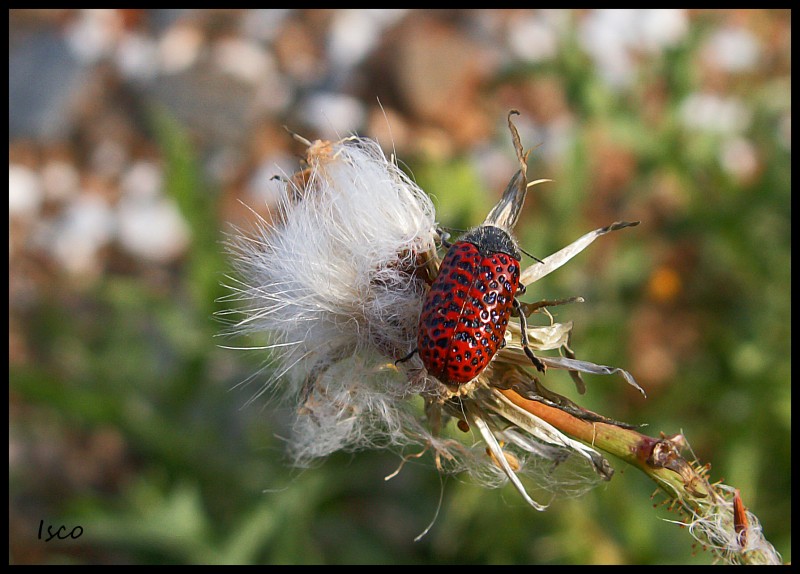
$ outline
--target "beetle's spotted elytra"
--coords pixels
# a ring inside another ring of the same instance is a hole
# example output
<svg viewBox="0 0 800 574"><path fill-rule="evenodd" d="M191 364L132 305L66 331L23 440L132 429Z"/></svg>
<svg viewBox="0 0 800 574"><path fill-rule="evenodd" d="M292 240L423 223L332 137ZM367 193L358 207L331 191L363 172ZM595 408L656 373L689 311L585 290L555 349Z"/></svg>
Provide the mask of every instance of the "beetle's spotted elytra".
<svg viewBox="0 0 800 574"><path fill-rule="evenodd" d="M427 372L449 387L458 386L472 381L483 371L500 348L505 345L505 333L513 311L520 317L523 350L538 370L545 371L544 363L533 354L527 343L525 315L516 296L525 291L520 282L520 250L510 231L518 219L527 189L526 170L527 154L523 152L517 130L511 121L512 111L508 122L521 168L512 178L501 200L481 225L467 232L449 248L424 300L418 328L417 349Z"/></svg>

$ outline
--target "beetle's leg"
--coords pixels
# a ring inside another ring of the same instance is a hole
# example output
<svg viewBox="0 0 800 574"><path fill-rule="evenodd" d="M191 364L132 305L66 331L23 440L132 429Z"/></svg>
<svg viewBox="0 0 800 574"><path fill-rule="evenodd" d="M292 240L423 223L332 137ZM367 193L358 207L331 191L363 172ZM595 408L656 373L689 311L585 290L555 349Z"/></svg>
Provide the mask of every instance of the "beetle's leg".
<svg viewBox="0 0 800 574"><path fill-rule="evenodd" d="M395 366L396 366L400 363L405 362L412 358L414 354L418 353L418 348L415 348L407 355L399 359L394 362Z"/></svg>
<svg viewBox="0 0 800 574"><path fill-rule="evenodd" d="M521 340L522 348L526 355L540 372L545 373L546 371L546 366L540 359L536 357L530 348L527 333L527 320L520 303L515 297L513 300L514 309L518 315L520 320Z"/></svg>
<svg viewBox="0 0 800 574"><path fill-rule="evenodd" d="M440 228L436 228L436 232L439 236L441 245L446 249L448 249L453 245L447 240L450 238L450 234Z"/></svg>
<svg viewBox="0 0 800 574"><path fill-rule="evenodd" d="M584 302L583 297L571 297L566 299L548 300L544 300L533 303L526 303L520 302L520 307L519 311L521 315L527 316L534 312L538 312L541 308L549 316L552 324L553 319L547 309L549 307L571 303L580 303ZM579 393L584 394L586 390L586 386L579 372L570 370L569 373L574 382ZM575 355L569 346L569 342L561 346L563 354L569 358L575 359ZM521 285L516 294L525 294L525 286Z"/></svg>

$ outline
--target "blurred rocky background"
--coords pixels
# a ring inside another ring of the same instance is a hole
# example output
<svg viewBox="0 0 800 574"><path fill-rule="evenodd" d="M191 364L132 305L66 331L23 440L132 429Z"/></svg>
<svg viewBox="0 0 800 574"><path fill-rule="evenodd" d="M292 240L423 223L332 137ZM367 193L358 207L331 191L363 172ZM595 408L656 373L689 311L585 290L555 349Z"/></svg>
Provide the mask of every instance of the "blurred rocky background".
<svg viewBox="0 0 800 574"><path fill-rule="evenodd" d="M398 454L379 452L335 456L311 470L290 469L282 452L287 419L279 404L242 407L262 379L263 355L219 348L247 344L214 337L223 329L214 317L228 265L221 245L225 234L274 208L279 175L296 171L303 150L283 126L310 139L361 135L377 139L435 199L441 225L462 230L481 221L516 168L505 115L516 108L523 146L532 147L529 175L555 181L533 188L517 232L527 252L546 256L588 230L622 219L643 221L639 227L602 239L569 265L529 290L526 300L583 295L587 304L558 309L559 319L576 321L573 345L587 360L628 368L648 391L648 400L609 378L590 379L583 405L618 419L647 424L650 434L684 432L701 462L711 462L711 477L736 486L785 560L791 561L791 424L790 345L791 19L789 10L275 10L9 10L9 562L26 563L708 563L712 557L671 521L681 518L662 506L647 478L621 466L612 482L578 499L557 499L546 513L534 513L509 489L485 490L457 477L440 480L429 459L408 465L393 481L382 480L400 464ZM574 393L567 377L559 392ZM427 536L412 541L436 518Z"/></svg>

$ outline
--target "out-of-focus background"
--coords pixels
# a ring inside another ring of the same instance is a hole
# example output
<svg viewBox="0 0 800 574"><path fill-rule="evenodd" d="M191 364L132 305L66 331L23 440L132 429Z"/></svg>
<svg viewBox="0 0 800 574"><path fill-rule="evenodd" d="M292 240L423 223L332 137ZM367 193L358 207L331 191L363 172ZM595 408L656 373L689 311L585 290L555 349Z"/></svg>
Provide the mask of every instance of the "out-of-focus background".
<svg viewBox="0 0 800 574"><path fill-rule="evenodd" d="M515 107L523 145L532 148L529 176L555 180L532 190L517 232L528 253L545 257L589 230L621 219L641 220L641 226L604 237L561 270L530 288L526 300L583 295L587 303L557 309L559 321L575 321L573 346L581 359L628 368L649 393L646 400L615 377L589 377L582 405L614 418L647 425L648 434L684 432L699 460L711 463L710 477L737 487L786 562L791 560L791 431L790 342L791 23L789 10L444 10L10 10L9 15L9 557L10 563L709 563L713 556L693 542L645 476L615 460L615 479L578 499L558 499L542 514L526 506L511 487L489 491L461 477L439 478L429 457L407 464L396 478L384 481L400 462L397 452L338 454L307 470L292 469L284 453L290 412L266 401L242 408L266 374L240 386L267 358L260 353L220 349L248 342L214 337L223 327L214 317L228 265L221 244L223 231L248 224L274 207L278 184L271 176L297 170L302 148L282 126L312 139L357 134L377 138L435 199L441 225L461 229L480 223L516 168L505 114ZM578 398L566 381L554 390ZM437 517L426 537L413 540Z"/></svg>

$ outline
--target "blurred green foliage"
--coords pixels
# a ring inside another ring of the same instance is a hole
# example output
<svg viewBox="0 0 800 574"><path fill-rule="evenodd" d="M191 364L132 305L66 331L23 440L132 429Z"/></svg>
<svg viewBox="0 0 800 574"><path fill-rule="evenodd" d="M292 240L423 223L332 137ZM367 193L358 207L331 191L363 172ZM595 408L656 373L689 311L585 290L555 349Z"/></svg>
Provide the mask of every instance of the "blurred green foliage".
<svg viewBox="0 0 800 574"><path fill-rule="evenodd" d="M58 466L10 471L10 494L26 512L9 520L25 536L34 537L39 521L84 527L78 545L49 541L45 561L159 563L708 563L710 554L692 550L689 533L662 519L680 519L649 498L656 488L643 476L618 464L615 479L581 498L556 501L545 514L529 509L510 487L489 491L455 477L439 478L430 460L408 464L394 480L383 481L401 462L393 453L338 454L308 470L290 469L282 450L290 413L278 405L242 407L254 387L236 385L262 366L259 357L218 348L220 325L213 317L225 269L217 220L217 194L204 187L190 144L178 125L159 112L154 122L168 170L166 186L192 227L193 249L181 268L172 270L170 288L146 276L108 276L87 291L55 289L25 316L26 338L35 342L33 361L10 367L10 395L22 422L12 430L15 438L66 444L77 451L78 467L87 438L104 431L124 446L122 459L84 480L52 474ZM659 81L666 95L665 109L656 121L642 117L644 92L612 93L569 45L551 65L511 68L496 84L549 74L561 80L580 127L559 173L542 173L534 151L530 173L556 181L534 189L517 233L525 250L542 257L593 228L642 213L642 225L600 240L566 267L528 290L527 299L584 295L587 304L558 309L559 319L576 321L573 344L579 358L636 370L638 317L650 313L659 338L690 337L680 347L673 375L649 388L646 402L614 379L589 379L584 405L612 417L649 425L649 434L685 432L700 461L712 463L711 477L737 487L786 562L791 560L790 219L791 152L778 142L779 100L790 87L767 83L739 94L755 113L747 136L755 146L761 166L756 176L741 182L719 167L720 137L689 130L677 121L679 104L696 83L692 40L664 55L641 82ZM464 229L481 221L492 201L467 160L410 164L420 186L436 197L442 225ZM614 197L595 197L595 147L605 141L634 158L633 175ZM650 300L645 287L662 264L674 268L681 278L680 299L666 303ZM656 187L667 180L678 190L681 207L661 213L651 207ZM10 540L11 563L23 557L18 542ZM435 519L432 529L418 542L412 541ZM497 138L508 138L499 119ZM566 379L558 392L572 392Z"/></svg>

